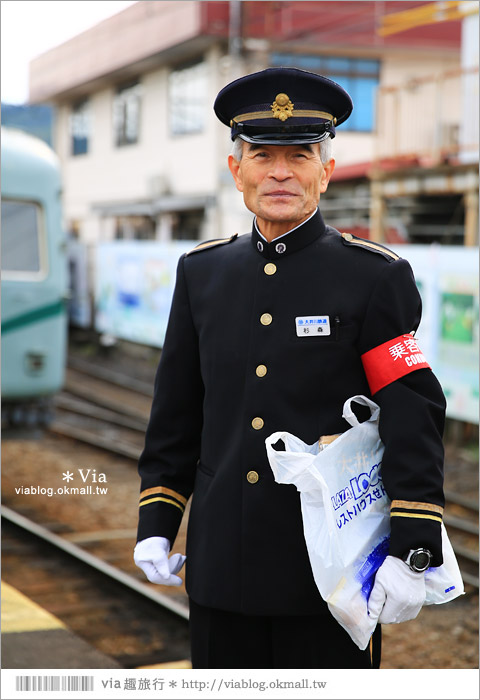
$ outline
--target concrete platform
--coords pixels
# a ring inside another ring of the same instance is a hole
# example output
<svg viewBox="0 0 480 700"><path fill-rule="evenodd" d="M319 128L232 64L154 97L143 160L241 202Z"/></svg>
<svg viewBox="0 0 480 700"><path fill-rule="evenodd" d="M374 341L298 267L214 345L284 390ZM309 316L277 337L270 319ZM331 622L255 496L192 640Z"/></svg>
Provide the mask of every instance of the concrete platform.
<svg viewBox="0 0 480 700"><path fill-rule="evenodd" d="M144 666L137 667L140 669L191 669L192 667L190 660L185 660L173 661L164 663Z"/></svg>
<svg viewBox="0 0 480 700"><path fill-rule="evenodd" d="M2 581L1 595L2 599L1 621L2 625L1 643L2 659L2 668L37 668L41 669L56 668L60 669L91 668L122 668L119 664L109 657L99 652L78 637L54 616L14 588Z"/></svg>

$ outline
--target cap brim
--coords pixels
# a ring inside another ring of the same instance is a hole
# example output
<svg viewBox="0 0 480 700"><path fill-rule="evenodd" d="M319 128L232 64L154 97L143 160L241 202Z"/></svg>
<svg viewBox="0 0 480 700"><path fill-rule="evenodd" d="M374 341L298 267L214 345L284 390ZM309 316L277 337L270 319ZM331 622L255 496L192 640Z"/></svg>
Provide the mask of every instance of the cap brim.
<svg viewBox="0 0 480 700"><path fill-rule="evenodd" d="M274 134L261 134L253 136L244 133L238 134L238 137L247 142L252 144L275 145L297 145L318 143L323 141L329 137L334 137L330 132L325 132L322 134L300 134L296 133Z"/></svg>

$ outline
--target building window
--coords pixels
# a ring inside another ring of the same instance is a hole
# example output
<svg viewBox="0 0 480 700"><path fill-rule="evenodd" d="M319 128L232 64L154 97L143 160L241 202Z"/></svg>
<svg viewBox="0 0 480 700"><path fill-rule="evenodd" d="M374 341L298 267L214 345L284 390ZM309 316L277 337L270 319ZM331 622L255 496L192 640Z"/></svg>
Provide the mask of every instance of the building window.
<svg viewBox="0 0 480 700"><path fill-rule="evenodd" d="M2 230L1 245L2 272L12 275L20 274L25 278L37 279L40 273L45 272L45 262L42 266L42 243L44 243L41 223L43 215L43 211L39 205L33 202L19 201L3 199L1 210L1 226Z"/></svg>
<svg viewBox="0 0 480 700"><path fill-rule="evenodd" d="M141 85L137 80L123 85L118 88L114 97L113 106L113 122L115 145L122 146L137 143L139 139L140 117L140 105Z"/></svg>
<svg viewBox="0 0 480 700"><path fill-rule="evenodd" d="M206 121L206 113L208 90L207 63L201 62L172 71L169 77L168 91L169 117L170 130L173 135L191 134L203 131Z"/></svg>
<svg viewBox="0 0 480 700"><path fill-rule="evenodd" d="M199 238L200 233L205 217L205 209L195 209L193 210L188 210L172 212L172 240L195 240Z"/></svg>
<svg viewBox="0 0 480 700"><path fill-rule="evenodd" d="M90 107L87 99L74 105L70 117L71 155L75 156L88 153L89 148L90 128Z"/></svg>
<svg viewBox="0 0 480 700"><path fill-rule="evenodd" d="M140 216L118 216L115 220L115 239L120 240L155 240L155 222L151 217L145 216Z"/></svg>
<svg viewBox="0 0 480 700"><path fill-rule="evenodd" d="M307 70L323 75L339 83L350 95L354 104L354 110L346 122L338 127L339 130L350 131L369 132L374 130L375 123L376 92L379 82L380 61L370 59L366 59L330 56L321 56L302 54L272 53L270 59L270 65L275 66L289 66Z"/></svg>

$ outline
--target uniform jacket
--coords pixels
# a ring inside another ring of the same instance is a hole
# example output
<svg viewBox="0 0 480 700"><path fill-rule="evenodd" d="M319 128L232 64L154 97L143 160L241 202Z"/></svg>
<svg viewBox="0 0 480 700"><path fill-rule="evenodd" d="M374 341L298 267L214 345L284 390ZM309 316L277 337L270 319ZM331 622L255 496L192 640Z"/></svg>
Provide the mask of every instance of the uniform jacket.
<svg viewBox="0 0 480 700"><path fill-rule="evenodd" d="M311 445L322 435L341 433L350 427L341 417L344 400L359 393L371 396L360 355L404 333L415 331L421 319L421 302L409 263L381 246L343 234L325 224L318 210L308 221L282 237L268 244L253 225L252 233L198 246L179 260L176 286L163 350L157 374L151 416L140 461L141 493L138 540L160 535L174 541L187 500L193 492L187 535L186 587L189 594L198 604L249 614L311 614L328 610L315 585L304 540L299 495L294 486L275 483L266 455L265 438L275 431L289 431ZM428 547L434 554L434 565L441 564L441 535L444 397L438 382L430 369L420 369L386 386L372 397L381 407L380 433L385 446L382 470L384 486L392 502L390 553L399 556L416 547ZM296 317L329 316L331 333L316 337L297 336Z"/></svg>

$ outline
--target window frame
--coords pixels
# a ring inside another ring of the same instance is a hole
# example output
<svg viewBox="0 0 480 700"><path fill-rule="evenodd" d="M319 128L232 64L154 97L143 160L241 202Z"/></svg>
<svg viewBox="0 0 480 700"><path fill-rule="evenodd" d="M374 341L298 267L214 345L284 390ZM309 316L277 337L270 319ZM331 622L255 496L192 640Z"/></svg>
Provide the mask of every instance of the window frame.
<svg viewBox="0 0 480 700"><path fill-rule="evenodd" d="M112 122L113 144L115 148L121 148L138 145L141 137L141 115L142 111L141 98L142 83L140 78L136 78L119 84L114 89L112 104ZM124 97L121 104L122 94L133 90L137 88L138 92L135 96L137 104L137 119L135 140L128 140L126 127L128 119L127 112L127 102ZM121 125L116 123L117 118L116 110L119 106L121 109ZM119 125L121 128L121 133L119 133Z"/></svg>
<svg viewBox="0 0 480 700"><path fill-rule="evenodd" d="M279 51L270 53L269 62L272 67L286 66L297 67L322 75L342 85L342 79L346 81L371 80L376 81L372 91L377 90L380 85L381 67L381 60L377 58L339 55L298 54ZM376 118L376 101L374 96L372 106L370 127L355 126L356 117L355 110L346 122L335 128L344 133L349 132L357 134L373 134L377 131ZM342 62L349 64L343 70L340 66ZM367 64L372 64L372 70L368 70ZM333 65L336 60L338 65ZM359 68L354 68L357 63ZM308 65L310 59L312 65ZM355 99L353 99L355 108Z"/></svg>
<svg viewBox="0 0 480 700"><path fill-rule="evenodd" d="M46 212L45 208L41 201L35 200L25 199L17 197L2 196L2 207L7 203L16 203L35 207L37 229L36 230L38 246L38 253L39 269L34 271L22 270L10 270L3 268L3 253L2 260L1 275L3 280L8 281L31 282L39 282L43 281L48 277L49 271L49 267L46 230L47 231L45 218Z"/></svg>
<svg viewBox="0 0 480 700"><path fill-rule="evenodd" d="M186 136L198 135L205 132L208 124L207 115L208 72L208 62L202 55L202 57L171 67L169 72L167 86L168 121L169 135L173 138L180 138ZM204 100L200 108L200 112L197 116L199 125L192 128L185 128L178 130L174 128L175 118L173 112L175 108L175 99L172 93L172 77L175 73L179 73L193 69L198 67L203 69L204 73L202 77L205 83L204 89L199 92L203 96Z"/></svg>
<svg viewBox="0 0 480 700"><path fill-rule="evenodd" d="M90 145L92 132L91 127L91 113L90 100L88 97L73 104L71 110L69 123L70 139L70 156L76 158L83 155L88 155L90 152ZM86 143L86 150L84 151L75 152L74 148L75 136L73 130L73 122L77 113L79 113L81 108L85 108L84 113L84 118L86 119L87 131L87 136L85 137Z"/></svg>

